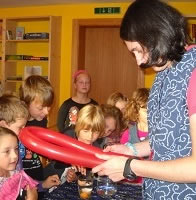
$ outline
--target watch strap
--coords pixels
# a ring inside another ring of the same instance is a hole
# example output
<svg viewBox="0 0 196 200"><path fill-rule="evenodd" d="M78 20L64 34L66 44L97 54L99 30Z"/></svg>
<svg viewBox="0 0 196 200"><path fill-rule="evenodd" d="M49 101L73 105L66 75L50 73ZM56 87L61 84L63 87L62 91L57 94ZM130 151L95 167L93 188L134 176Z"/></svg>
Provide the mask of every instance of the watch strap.
<svg viewBox="0 0 196 200"><path fill-rule="evenodd" d="M131 163L133 159L138 159L134 157L131 158L127 159L127 161L126 161L123 173L123 176L128 179L135 179L137 177L135 173L131 170L130 163Z"/></svg>

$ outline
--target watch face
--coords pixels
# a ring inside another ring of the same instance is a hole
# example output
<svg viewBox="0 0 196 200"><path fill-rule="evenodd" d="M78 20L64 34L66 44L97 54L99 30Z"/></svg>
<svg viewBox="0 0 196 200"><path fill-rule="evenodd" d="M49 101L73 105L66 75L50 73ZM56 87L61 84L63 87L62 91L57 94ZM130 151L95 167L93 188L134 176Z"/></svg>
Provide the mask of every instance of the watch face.
<svg viewBox="0 0 196 200"><path fill-rule="evenodd" d="M129 173L126 177L126 179L130 179L131 180L136 178L136 177L130 174Z"/></svg>

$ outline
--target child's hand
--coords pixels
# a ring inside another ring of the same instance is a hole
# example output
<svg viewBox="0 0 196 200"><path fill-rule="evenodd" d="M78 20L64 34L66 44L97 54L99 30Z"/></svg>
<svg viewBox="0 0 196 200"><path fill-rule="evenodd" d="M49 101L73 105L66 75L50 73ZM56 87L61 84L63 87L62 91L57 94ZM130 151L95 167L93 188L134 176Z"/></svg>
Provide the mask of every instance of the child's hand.
<svg viewBox="0 0 196 200"><path fill-rule="evenodd" d="M43 188L48 189L54 186L58 186L60 184L60 180L58 176L59 175L51 175L53 176L49 176L46 180L43 181L42 186Z"/></svg>
<svg viewBox="0 0 196 200"><path fill-rule="evenodd" d="M75 180L76 180L77 177L74 169L69 169L67 172L67 177L66 175L67 181L67 182L71 182Z"/></svg>
<svg viewBox="0 0 196 200"><path fill-rule="evenodd" d="M73 166L73 167L76 172L80 172L81 174L86 175L86 168L85 168L81 166Z"/></svg>
<svg viewBox="0 0 196 200"><path fill-rule="evenodd" d="M34 188L30 188L28 184L26 188L27 191L27 194L25 199L28 200L37 200L38 198L37 188L36 187Z"/></svg>

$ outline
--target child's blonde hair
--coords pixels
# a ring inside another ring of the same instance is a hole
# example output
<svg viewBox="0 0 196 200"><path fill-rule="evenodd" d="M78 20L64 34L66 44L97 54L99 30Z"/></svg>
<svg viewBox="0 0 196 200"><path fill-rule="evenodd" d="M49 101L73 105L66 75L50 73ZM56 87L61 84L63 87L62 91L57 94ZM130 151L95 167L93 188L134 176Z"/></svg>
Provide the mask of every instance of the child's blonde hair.
<svg viewBox="0 0 196 200"><path fill-rule="evenodd" d="M9 129L4 127L0 127L0 137L7 135L11 135L17 139L18 142L18 137L17 136L13 131ZM1 162L2 162L2 161L1 160Z"/></svg>
<svg viewBox="0 0 196 200"><path fill-rule="evenodd" d="M83 130L92 130L92 132L98 132L100 133L99 137L101 137L104 132L105 124L104 117L101 109L99 106L91 104L89 104L85 106L79 111L77 118L75 129L76 135L78 137L80 131Z"/></svg>
<svg viewBox="0 0 196 200"><path fill-rule="evenodd" d="M139 114L140 108L147 108L147 104L150 91L150 89L146 88L140 88L135 91L134 91L130 100L127 104L125 110L124 117L127 122L127 123L132 122L138 122L139 118Z"/></svg>
<svg viewBox="0 0 196 200"><path fill-rule="evenodd" d="M30 103L34 101L36 97L40 98L41 104L42 102L43 107L49 107L52 105L54 98L54 91L49 81L45 78L41 76L37 75L31 75L33 76L29 76L24 82L24 83L20 89L20 99L24 101L29 107Z"/></svg>
<svg viewBox="0 0 196 200"><path fill-rule="evenodd" d="M128 99L128 98L121 93L119 92L115 92L113 93L109 96L107 100L107 104L110 105L115 106L117 102L122 101L126 101L127 103Z"/></svg>
<svg viewBox="0 0 196 200"><path fill-rule="evenodd" d="M15 96L11 95L4 95L0 97L0 121L3 120L8 124L10 124L16 122L16 119L24 119L28 120L29 116L29 114L27 106L25 103Z"/></svg>

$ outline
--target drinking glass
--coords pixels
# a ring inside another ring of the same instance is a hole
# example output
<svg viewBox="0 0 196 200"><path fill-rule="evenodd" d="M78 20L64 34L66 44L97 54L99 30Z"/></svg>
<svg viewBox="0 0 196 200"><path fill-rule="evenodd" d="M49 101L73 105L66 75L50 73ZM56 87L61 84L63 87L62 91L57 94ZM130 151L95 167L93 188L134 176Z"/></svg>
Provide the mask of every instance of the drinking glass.
<svg viewBox="0 0 196 200"><path fill-rule="evenodd" d="M93 187L93 176L91 175L86 176L84 175L79 175L78 178L78 189L80 197L81 198L79 199L88 200L91 198L91 194Z"/></svg>
<svg viewBox="0 0 196 200"><path fill-rule="evenodd" d="M97 186L96 188L97 194L103 198L109 198L113 196L117 191L117 184L110 179L106 176L99 176L97 179Z"/></svg>

